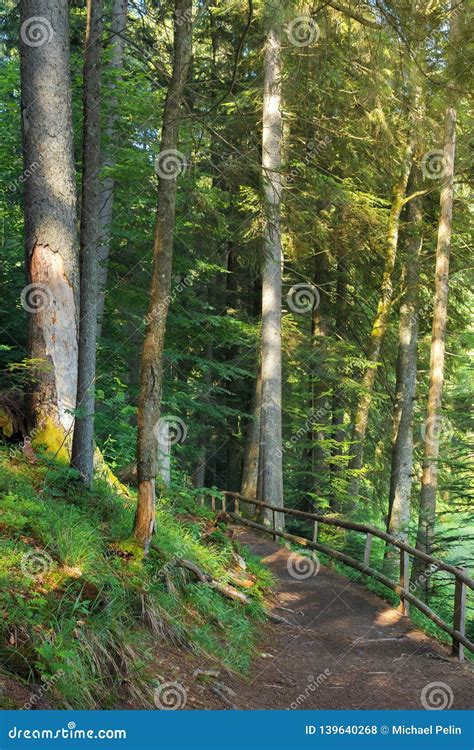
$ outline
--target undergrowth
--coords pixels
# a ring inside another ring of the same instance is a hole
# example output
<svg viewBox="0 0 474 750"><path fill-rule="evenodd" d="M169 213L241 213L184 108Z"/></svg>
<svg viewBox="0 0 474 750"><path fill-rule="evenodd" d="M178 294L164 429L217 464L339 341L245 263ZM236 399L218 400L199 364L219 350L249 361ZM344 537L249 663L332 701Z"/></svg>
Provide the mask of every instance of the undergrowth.
<svg viewBox="0 0 474 750"><path fill-rule="evenodd" d="M204 654L235 672L247 672L258 635L258 624L265 619L264 595L273 582L269 573L250 553L231 540L224 524L216 523L212 514L199 506L185 479L158 500L157 529L147 559L130 539L135 503L115 494L105 482L95 481L92 491L85 490L74 471L44 458L31 466L19 450L4 445L0 449L0 669L3 674L25 684L55 681L50 695L56 707L87 708L113 708L124 702L135 707L153 707L154 658L162 643L171 641L196 654ZM217 590L197 581L191 572L178 565L177 559L189 560L221 583L229 583L237 568L253 580L247 606L224 597ZM1 705L10 699L0 694Z"/></svg>

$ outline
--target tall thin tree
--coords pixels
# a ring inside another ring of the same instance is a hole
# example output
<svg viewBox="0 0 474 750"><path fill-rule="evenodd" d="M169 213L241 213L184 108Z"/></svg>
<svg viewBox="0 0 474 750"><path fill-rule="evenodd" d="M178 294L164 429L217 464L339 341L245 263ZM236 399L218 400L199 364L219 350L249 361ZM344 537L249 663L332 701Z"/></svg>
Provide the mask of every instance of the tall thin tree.
<svg viewBox="0 0 474 750"><path fill-rule="evenodd" d="M113 173L116 163L116 154L118 146L117 130L118 126L118 106L117 87L124 60L125 41L124 37L127 21L128 0L113 0L112 5L111 32L111 50L108 71L112 79L109 85L109 92L107 112L105 127L105 137L102 150L102 166L104 173L101 186L99 221L100 228L99 266L98 270L97 337L100 338L102 329L109 256L112 237L112 225L115 194L115 178Z"/></svg>
<svg viewBox="0 0 474 750"><path fill-rule="evenodd" d="M264 83L262 149L262 170L264 197L264 219L262 297L261 369L262 391L261 404L259 465L261 493L266 502L283 508L282 441L282 389L281 334L281 274L282 270L281 215L282 180L281 176L282 142L281 79L281 49L279 9L267 7L266 12L267 30L264 59ZM281 529L284 525L284 514L277 514L276 523Z"/></svg>
<svg viewBox="0 0 474 750"><path fill-rule="evenodd" d="M408 205L408 234L404 262L404 292L400 308L399 325L399 338L396 371L395 404L394 403L389 502L387 532L403 541L407 542L410 518L411 493L413 469L413 417L417 369L419 261L423 240L423 219L422 196L418 195ZM411 184L415 192L419 183L418 170L414 166ZM386 559L392 557L387 546Z"/></svg>
<svg viewBox="0 0 474 750"><path fill-rule="evenodd" d="M447 324L449 281L449 268L453 217L456 128L457 113L455 107L458 95L455 86L459 50L457 44L463 21L463 6L452 0L447 51L447 67L449 79L446 89L446 107L444 121L443 165L436 253L434 300L430 357L430 375L426 419L423 427L424 453L416 547L427 554L432 552L435 534L436 501L438 482L438 467L442 429L442 402L445 368L445 348ZM428 599L430 577L426 572L426 564L415 558L412 571L412 579L416 584L421 595Z"/></svg>
<svg viewBox="0 0 474 750"><path fill-rule="evenodd" d="M432 553L434 537L439 454L442 425L442 398L444 378L446 333L449 285L449 265L452 229L452 218L454 191L454 174L456 119L456 110L450 106L445 113L444 160L444 179L440 199L440 211L436 255L435 284L435 293L430 360L430 376L426 419L424 423L424 456L420 498L419 519L416 544L417 548L428 554ZM420 591L427 595L429 577L422 574L426 566L420 561L415 561L412 573L414 580L419 579Z"/></svg>
<svg viewBox="0 0 474 750"><path fill-rule="evenodd" d="M153 250L153 269L146 330L141 359L140 386L137 416L138 431L137 454L138 501L134 524L134 535L138 543L147 551L154 531L156 513L155 502L155 479L157 471L157 434L162 394L164 341L170 296L177 187L177 177L180 167L180 157L177 151L179 128L182 117L182 98L187 78L192 49L192 0L175 0L173 73L169 84L164 108L160 152L158 163L158 198Z"/></svg>
<svg viewBox="0 0 474 750"><path fill-rule="evenodd" d="M372 327L367 358L368 364L362 378L362 389L354 420L351 451L352 456L348 467L353 471L348 491L348 508L356 507L359 494L361 471L363 466L364 444L368 426L368 422L382 343L386 332L393 295L393 287L392 278L397 254L400 218L404 203L407 185L412 163L414 147L414 135L412 131L404 149L399 176L394 186L392 203L388 223L385 260L379 299L377 310Z"/></svg>
<svg viewBox="0 0 474 750"><path fill-rule="evenodd" d="M84 119L83 124L83 160L80 239L80 307L77 406L72 449L71 465L79 470L87 486L92 482L94 457L94 428L98 283L100 231L99 221L100 203L100 172L101 160L100 137L101 71L102 18L102 0L87 0L87 11L84 53L83 88Z"/></svg>

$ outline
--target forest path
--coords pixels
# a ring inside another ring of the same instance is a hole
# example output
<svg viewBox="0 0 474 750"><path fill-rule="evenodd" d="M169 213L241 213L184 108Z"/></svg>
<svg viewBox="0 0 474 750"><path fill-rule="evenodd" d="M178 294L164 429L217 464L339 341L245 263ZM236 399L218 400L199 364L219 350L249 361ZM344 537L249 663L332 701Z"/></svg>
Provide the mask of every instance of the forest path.
<svg viewBox="0 0 474 750"><path fill-rule="evenodd" d="M442 645L415 627L413 623L371 592L334 571L322 566L317 574L298 580L289 573L295 562L295 555L266 537L237 526L233 528L237 539L261 558L277 579L275 614L284 617L290 624L268 624L261 645L261 652L255 659L250 677L246 680L226 679L226 683L237 693L234 701L239 709L283 709L287 708L314 709L423 709L426 704L462 709L474 706L474 671L472 663L454 661ZM431 687L431 683L443 683L439 688Z"/></svg>

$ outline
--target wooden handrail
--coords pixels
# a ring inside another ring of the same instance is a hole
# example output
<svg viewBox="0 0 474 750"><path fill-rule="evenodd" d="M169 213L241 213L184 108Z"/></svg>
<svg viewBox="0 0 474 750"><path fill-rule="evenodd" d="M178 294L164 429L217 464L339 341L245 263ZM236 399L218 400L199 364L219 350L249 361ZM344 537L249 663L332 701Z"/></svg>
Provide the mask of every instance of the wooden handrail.
<svg viewBox="0 0 474 750"><path fill-rule="evenodd" d="M413 604L429 619L451 636L453 643L452 654L461 660L464 658L464 647L474 653L474 645L465 635L466 586L474 590L474 581L461 569L443 562L419 550L373 526L334 518L314 513L276 506L265 502L245 497L238 492L222 491L222 510L226 510L226 498L234 498L234 511L228 514L235 520L248 526L272 535L274 539L280 537L310 549L322 552L331 558L339 561L377 580L400 596L400 609L403 614L408 615L408 604ZM407 588L408 578L408 554L429 563L436 568L453 574L456 580L454 608L454 628L446 623L426 604L417 597ZM317 541L318 527L320 523L351 530L366 534L366 540L363 563L339 551L333 549ZM400 582L396 583L386 576L370 566L370 558L372 537L377 537L400 549ZM276 513L281 513L295 517L309 519L312 523L312 540L277 529L275 521ZM267 526L246 518L240 514L240 502L272 510L272 526ZM212 495L212 509L215 510L215 495Z"/></svg>
<svg viewBox="0 0 474 750"><path fill-rule="evenodd" d="M408 590L403 588L375 569L360 562L341 552L332 549L321 543L311 541L305 538L271 528L245 518L235 513L230 512L229 515L236 520L248 526L294 542L302 546L319 551L374 578L395 592L402 598L407 600L413 604L434 623L446 632L455 640L463 645L474 653L474 644L461 632L457 631L442 620L435 612Z"/></svg>
<svg viewBox="0 0 474 750"><path fill-rule="evenodd" d="M334 526L372 535L377 537L408 553L413 556L435 565L439 569L444 570L454 575L469 587L474 590L474 579L470 578L463 570L440 560L417 549L379 529L376 527L366 524L357 523L318 514L287 508L282 508L263 502L244 497L239 493L227 491L221 493L226 496L239 497L240 500L247 503L296 517L303 518Z"/></svg>

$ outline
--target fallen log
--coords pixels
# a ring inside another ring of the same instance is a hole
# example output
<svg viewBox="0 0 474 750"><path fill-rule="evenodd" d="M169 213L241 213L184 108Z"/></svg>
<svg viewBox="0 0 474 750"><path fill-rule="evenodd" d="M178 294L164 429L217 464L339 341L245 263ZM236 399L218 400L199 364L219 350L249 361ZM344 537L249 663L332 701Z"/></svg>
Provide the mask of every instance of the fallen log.
<svg viewBox="0 0 474 750"><path fill-rule="evenodd" d="M187 569L193 573L201 583L204 583L215 589L220 593L230 599L241 602L243 604L249 604L249 599L245 594L226 584L221 583L212 578L212 576L204 571L191 561L177 557L174 564Z"/></svg>

